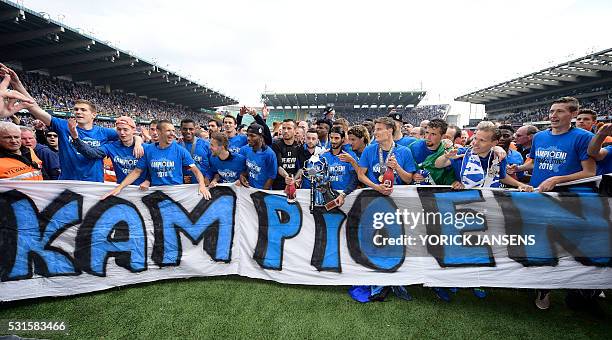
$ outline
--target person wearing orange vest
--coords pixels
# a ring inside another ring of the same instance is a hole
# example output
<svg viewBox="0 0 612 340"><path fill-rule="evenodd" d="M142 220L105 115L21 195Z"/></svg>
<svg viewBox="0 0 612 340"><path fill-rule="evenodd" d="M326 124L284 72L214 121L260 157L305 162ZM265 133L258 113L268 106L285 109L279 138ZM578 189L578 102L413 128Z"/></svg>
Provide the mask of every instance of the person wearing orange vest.
<svg viewBox="0 0 612 340"><path fill-rule="evenodd" d="M10 122L0 122L0 179L27 180L43 180L42 169L42 161L37 157L32 149L24 146L22 148L21 139L21 132L19 126Z"/></svg>

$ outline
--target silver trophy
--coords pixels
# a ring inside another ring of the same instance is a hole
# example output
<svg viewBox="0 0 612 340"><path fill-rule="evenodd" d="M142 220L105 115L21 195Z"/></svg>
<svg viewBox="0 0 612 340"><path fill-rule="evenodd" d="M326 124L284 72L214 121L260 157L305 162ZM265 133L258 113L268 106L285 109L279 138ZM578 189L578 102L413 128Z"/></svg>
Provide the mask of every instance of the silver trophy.
<svg viewBox="0 0 612 340"><path fill-rule="evenodd" d="M310 210L312 214L316 206L317 207L325 206L329 210L332 208L333 202L338 196L338 192L331 188L331 183L329 174L327 161L319 156L327 150L317 146L314 153L305 164L303 171L303 176L307 178L311 183L310 194Z"/></svg>

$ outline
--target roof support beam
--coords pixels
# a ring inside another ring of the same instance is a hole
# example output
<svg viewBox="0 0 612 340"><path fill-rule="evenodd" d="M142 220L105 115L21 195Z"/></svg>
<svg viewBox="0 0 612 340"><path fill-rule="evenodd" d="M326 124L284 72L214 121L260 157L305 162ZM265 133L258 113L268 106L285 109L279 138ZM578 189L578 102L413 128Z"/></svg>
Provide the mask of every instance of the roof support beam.
<svg viewBox="0 0 612 340"><path fill-rule="evenodd" d="M63 33L65 31L63 27L59 26L60 27L54 27L28 31L12 33L7 33L0 35L0 46L3 46L31 40L51 34Z"/></svg>
<svg viewBox="0 0 612 340"><path fill-rule="evenodd" d="M138 59L127 58L119 61L111 62L107 60L102 60L98 62L95 62L82 65L69 66L52 69L50 71L50 75L59 75L72 74L85 73L104 69L113 68L124 65L130 65L138 63Z"/></svg>
<svg viewBox="0 0 612 340"><path fill-rule="evenodd" d="M144 84L144 82L150 81L154 79L159 79L162 75L161 73L151 72L150 76L147 72L143 72L132 75L119 78L103 78L93 81L93 85L110 85L113 87L129 86L133 85L135 86Z"/></svg>
<svg viewBox="0 0 612 340"><path fill-rule="evenodd" d="M553 80L546 81L537 79L525 79L526 82L528 82L536 84L544 85L557 86L561 85L561 82Z"/></svg>
<svg viewBox="0 0 612 340"><path fill-rule="evenodd" d="M612 62L612 56L608 56L603 55L599 56L594 57L599 60L605 61Z"/></svg>
<svg viewBox="0 0 612 340"><path fill-rule="evenodd" d="M161 89L157 90L155 89L151 91L147 91L147 93L151 94L156 96L162 94L166 94L179 93L185 91L190 91L194 93L198 93L198 92L202 93L202 90L197 90L200 85L194 84L193 85L183 86L185 85L176 86L166 89ZM196 91L193 90L196 89Z"/></svg>
<svg viewBox="0 0 612 340"><path fill-rule="evenodd" d="M533 90L528 88L522 87L505 87L507 90L514 91L518 92L527 93L533 92Z"/></svg>
<svg viewBox="0 0 612 340"><path fill-rule="evenodd" d="M612 66L606 65L593 64L585 63L576 63L572 65L595 70L612 72Z"/></svg>
<svg viewBox="0 0 612 340"><path fill-rule="evenodd" d="M578 70L562 69L556 69L555 71L560 73L572 75L576 76L593 77L598 77L600 76L597 71L582 71Z"/></svg>
<svg viewBox="0 0 612 340"><path fill-rule="evenodd" d="M41 59L39 58L23 60L24 70L34 70L53 67L57 67L66 65L70 65L81 62L102 58L114 56L119 58L120 52L116 50L109 50L107 51L86 53L73 56L59 57L55 58Z"/></svg>
<svg viewBox="0 0 612 340"><path fill-rule="evenodd" d="M156 78L143 79L126 83L116 83L118 84L111 83L111 86L115 88L120 88L125 90L141 92L145 88L159 89L163 87L167 86L163 78L158 77ZM151 93L148 90L147 93Z"/></svg>
<svg viewBox="0 0 612 340"><path fill-rule="evenodd" d="M166 83L162 78L158 78L150 84L145 84L142 86L133 86L129 87L129 91L152 93L150 94L157 93L164 93L170 89L179 88L184 88L184 86L175 85L171 83Z"/></svg>
<svg viewBox="0 0 612 340"><path fill-rule="evenodd" d="M78 41L63 43L51 46L47 46L37 47L22 49L16 49L12 51L4 51L0 52L0 60L6 61L15 60L19 60L28 58L32 58L44 56L60 52L72 50L84 47L86 48L92 45L96 45L94 40L81 40Z"/></svg>
<svg viewBox="0 0 612 340"><path fill-rule="evenodd" d="M153 70L154 66L150 65L145 66L137 67L126 67L115 70L110 70L102 72L97 72L81 73L77 74L72 77L74 81L81 81L97 79L102 78L111 78L121 76L127 74L131 74L140 72L144 71Z"/></svg>
<svg viewBox="0 0 612 340"><path fill-rule="evenodd" d="M0 12L0 22L11 20L13 20L17 18L24 18L26 13L22 10L15 9L13 10L8 10Z"/></svg>
<svg viewBox="0 0 612 340"><path fill-rule="evenodd" d="M577 82L578 80L576 76L565 77L553 75L543 75L542 74L538 75L539 78L553 80L563 81L572 82Z"/></svg>

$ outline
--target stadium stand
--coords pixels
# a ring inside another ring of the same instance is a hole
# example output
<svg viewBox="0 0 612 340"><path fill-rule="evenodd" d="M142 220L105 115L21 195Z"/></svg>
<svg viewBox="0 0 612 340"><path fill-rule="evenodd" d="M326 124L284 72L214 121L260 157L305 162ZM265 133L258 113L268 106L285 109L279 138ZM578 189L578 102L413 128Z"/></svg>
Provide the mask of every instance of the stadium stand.
<svg viewBox="0 0 612 340"><path fill-rule="evenodd" d="M100 107L100 113L110 118L123 114L128 114L139 120L178 118L195 118L201 115L202 109L210 110L219 106L237 104L237 100L171 71L167 70L152 62L99 40L83 32L52 19L47 15L33 11L13 2L2 0L0 4L0 61L16 70L39 102L50 112L64 112L72 106L72 100L81 98L90 100Z"/></svg>
<svg viewBox="0 0 612 340"><path fill-rule="evenodd" d="M318 118L325 107L332 106L336 112L336 118L346 118L352 124L356 124L368 119L372 119L382 116L386 116L390 110L395 110L403 115L405 122L415 125L424 119L444 118L448 112L450 105L430 105L418 106L420 102L427 93L423 91L407 91L403 92L364 92L312 93L293 93L289 94L267 93L262 95L262 100L270 109L270 117L288 117L296 119L305 119Z"/></svg>
<svg viewBox="0 0 612 340"><path fill-rule="evenodd" d="M564 96L573 96L580 100L581 107L595 110L598 114L598 121L609 121L612 117L612 49L607 49L523 76L464 95L454 100L478 104L484 104L488 119L502 121L517 124L529 123L540 124L548 124L548 111L554 99Z"/></svg>

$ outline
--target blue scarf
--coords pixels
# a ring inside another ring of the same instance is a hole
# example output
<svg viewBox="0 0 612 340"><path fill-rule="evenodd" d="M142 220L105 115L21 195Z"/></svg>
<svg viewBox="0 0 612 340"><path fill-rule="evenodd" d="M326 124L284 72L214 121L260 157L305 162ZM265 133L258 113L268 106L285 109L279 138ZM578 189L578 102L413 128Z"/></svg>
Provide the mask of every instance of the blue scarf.
<svg viewBox="0 0 612 340"><path fill-rule="evenodd" d="M477 154L473 154L470 148L463 157L461 171L461 182L467 190L468 189L479 187L487 187L496 188L500 186L499 177L499 161L492 151L489 152L489 160L488 169L486 174L481 163L480 158Z"/></svg>

